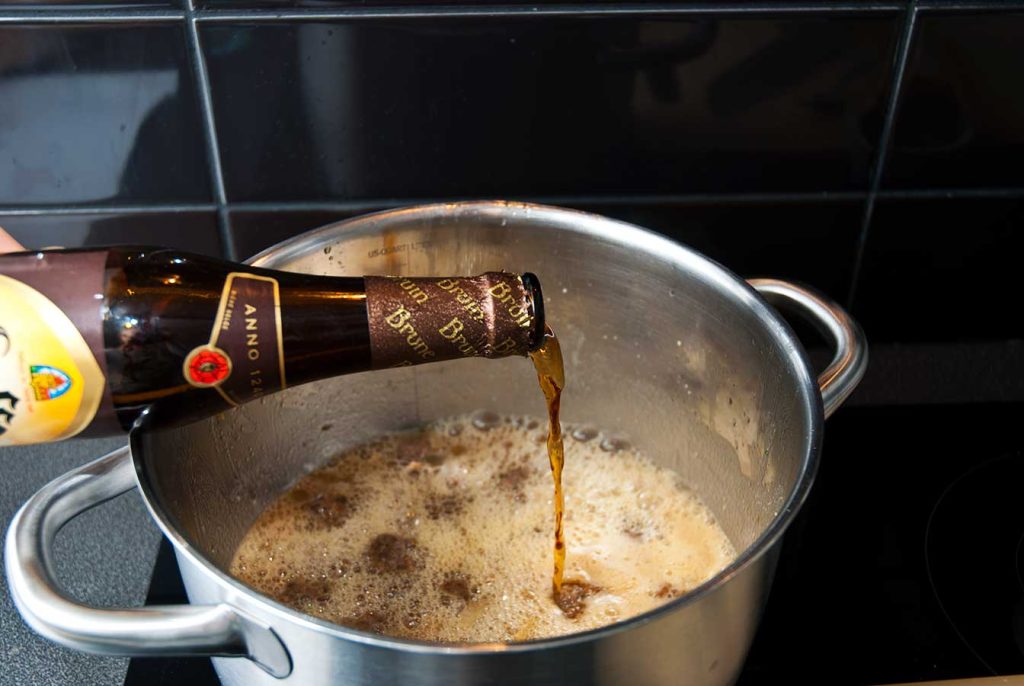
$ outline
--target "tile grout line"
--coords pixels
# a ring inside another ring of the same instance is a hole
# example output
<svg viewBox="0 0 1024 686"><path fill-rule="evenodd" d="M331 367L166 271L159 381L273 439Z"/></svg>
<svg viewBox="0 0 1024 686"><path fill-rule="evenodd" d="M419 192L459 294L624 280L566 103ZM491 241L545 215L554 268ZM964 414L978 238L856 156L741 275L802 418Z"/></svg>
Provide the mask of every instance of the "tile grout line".
<svg viewBox="0 0 1024 686"><path fill-rule="evenodd" d="M917 0L917 7L918 13L923 12L927 13L932 11L953 13L966 12L984 12L1019 11L1024 9L1024 0Z"/></svg>
<svg viewBox="0 0 1024 686"><path fill-rule="evenodd" d="M155 203L144 205L102 205L22 206L0 206L0 215L7 216L63 216L109 214L113 215L205 212L215 211L217 207L214 203Z"/></svg>
<svg viewBox="0 0 1024 686"><path fill-rule="evenodd" d="M873 168L867 197L865 202L861 225L855 252L853 267L848 295L845 303L848 310L853 310L861 276L868 237L887 159L889 155L895 120L901 95L910 52L917 25L917 11L916 0L910 0L907 8L907 12L896 53L891 82L891 90L882 129L879 138L878 150Z"/></svg>
<svg viewBox="0 0 1024 686"><path fill-rule="evenodd" d="M0 25L72 23L80 24L139 23L178 23L187 15L183 10L153 9L85 9L71 8L54 10L48 9L27 10L23 9L0 9Z"/></svg>
<svg viewBox="0 0 1024 686"><path fill-rule="evenodd" d="M0 6L0 25L71 23L99 24L120 23L170 23L184 20L197 23L353 20L518 17L680 16L710 14L739 16L753 14L785 15L790 14L820 15L835 12L865 15L898 12L906 5L902 0L880 0L868 3L837 0L823 3L774 3L761 1L739 3L711 2L690 4L621 2L612 4L563 3L520 5L450 5L354 7L303 9L287 8L195 9L179 10L158 8L122 9L65 8L59 9L6 9ZM1024 0L918 0L918 13L937 12L1012 12L1024 10Z"/></svg>
<svg viewBox="0 0 1024 686"><path fill-rule="evenodd" d="M687 4L673 3L642 3L626 2L601 4L579 3L563 3L511 5L474 5L444 4L397 6L321 8L312 9L283 7L279 9L208 9L199 11L196 16L199 22L274 21L314 21L340 19L364 20L397 19L414 19L512 17L549 17L556 16L579 17L616 16L681 16L707 14L734 15L757 14L825 14L833 12L868 14L899 12L905 5L904 0L880 0L876 2L852 2L792 3L750 2L741 3L715 2Z"/></svg>
<svg viewBox="0 0 1024 686"><path fill-rule="evenodd" d="M635 205L644 207L674 205L699 206L731 206L749 204L790 204L849 203L867 200L869 193L865 191L717 194L688 195L684 194L649 194L593 196L578 195L554 196L523 196L502 199L516 201L559 205L595 205L611 207ZM367 212L379 209L412 205L494 199L485 197L454 198L450 197L381 197L356 200L293 201L288 200L242 201L226 203L227 210L249 212L293 212L316 211ZM108 214L115 215L202 212L216 212L220 206L212 202L199 203L155 203L143 205L121 204L35 205L0 205L0 216L47 216ZM881 189L876 194L877 199L901 200L1012 199L1024 198L1024 187L995 188Z"/></svg>
<svg viewBox="0 0 1024 686"><path fill-rule="evenodd" d="M454 202L494 201L557 205L593 205L612 206L635 205L641 206L692 205L779 203L851 202L863 199L867 195L862 192L839 192L817 193L797 193L691 194L583 195L538 196L515 195L499 197L468 196L464 197L381 197L364 199L309 201L236 201L231 203L231 208L236 211L357 211L361 210L368 211L378 208Z"/></svg>
<svg viewBox="0 0 1024 686"><path fill-rule="evenodd" d="M775 3L755 0L741 3L709 2L695 4L627 2L596 4L567 2L513 5L432 4L423 6L387 5L357 7L345 6L312 9L281 7L222 9L196 9L193 3L185 0L185 10L156 8L124 9L63 8L59 9L0 9L0 23L51 23L74 22L117 23L142 22L171 22L186 19L202 22L258 21L263 22L344 19L429 19L449 17L480 17L652 15L683 15L708 13L731 14L770 13L775 14L843 12L861 14L900 11L904 0L878 0L871 2L840 0L819 3L807 2Z"/></svg>
<svg viewBox="0 0 1024 686"><path fill-rule="evenodd" d="M228 211L225 185L212 99L212 94L207 66L200 40L195 16L196 12L193 0L183 0L185 9L184 19L189 52L193 68L195 84L199 101L207 153L208 168L217 215L217 220L224 256L231 261L237 259L237 253L231 229L230 215Z"/></svg>

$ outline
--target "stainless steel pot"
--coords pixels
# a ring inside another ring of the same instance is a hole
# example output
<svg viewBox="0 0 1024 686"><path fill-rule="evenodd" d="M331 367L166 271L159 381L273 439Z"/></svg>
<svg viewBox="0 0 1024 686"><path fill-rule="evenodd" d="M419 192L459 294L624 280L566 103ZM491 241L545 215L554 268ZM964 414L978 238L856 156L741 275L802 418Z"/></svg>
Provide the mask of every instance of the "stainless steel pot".
<svg viewBox="0 0 1024 686"><path fill-rule="evenodd" d="M741 554L733 564L692 593L645 614L615 625L562 638L513 644L439 645L385 638L329 624L287 608L243 586L225 573L236 546L258 513L292 481L341 450L381 433L483 407L542 416L543 403L527 361L462 361L349 376L294 389L182 429L133 432L131 446L63 476L42 489L17 513L6 538L6 569L13 598L30 626L59 643L86 651L116 655L209 654L223 682L241 686L261 684L541 684L729 684L741 668L767 594L781 535L803 502L815 474L824 418L842 402L863 375L867 354L861 331L840 308L803 288L770 279L746 283L701 255L642 229L602 217L549 207L487 201L410 208L366 216L313 231L268 250L251 261L255 265L321 274L451 274L500 269L536 271L545 289L545 303L566 355L568 384L563 403L564 420L589 422L626 435L656 461L675 469L703 496ZM59 527L82 511L131 488L139 488L154 518L173 543L191 605L112 610L84 607L62 593L52 569L52 540ZM815 381L799 343L766 300L796 308L820 324L836 343L835 360Z"/></svg>

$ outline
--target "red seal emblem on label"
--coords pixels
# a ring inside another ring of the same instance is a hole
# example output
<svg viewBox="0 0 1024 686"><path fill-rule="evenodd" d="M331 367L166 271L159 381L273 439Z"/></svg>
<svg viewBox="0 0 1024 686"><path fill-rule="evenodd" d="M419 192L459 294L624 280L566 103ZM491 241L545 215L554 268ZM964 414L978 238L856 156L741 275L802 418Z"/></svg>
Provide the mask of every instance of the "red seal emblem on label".
<svg viewBox="0 0 1024 686"><path fill-rule="evenodd" d="M232 367L231 360L225 352L215 347L207 345L195 348L187 357L184 363L184 375L190 384L197 387L213 387L227 379L231 372Z"/></svg>

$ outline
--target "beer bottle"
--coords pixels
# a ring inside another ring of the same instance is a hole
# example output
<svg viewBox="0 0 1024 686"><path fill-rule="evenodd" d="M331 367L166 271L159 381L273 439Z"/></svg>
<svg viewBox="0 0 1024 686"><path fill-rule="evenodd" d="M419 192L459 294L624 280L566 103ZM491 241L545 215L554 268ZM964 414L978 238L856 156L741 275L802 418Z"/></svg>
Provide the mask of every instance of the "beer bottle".
<svg viewBox="0 0 1024 686"><path fill-rule="evenodd" d="M348 373L476 356L490 358L527 354L544 342L543 303L538 280L530 274L490 272L474 277L329 277L265 270L171 249L117 246L109 249L59 250L0 255L0 445L35 443L89 435L108 435L129 430L143 415L164 424L178 424L202 418L291 386Z"/></svg>

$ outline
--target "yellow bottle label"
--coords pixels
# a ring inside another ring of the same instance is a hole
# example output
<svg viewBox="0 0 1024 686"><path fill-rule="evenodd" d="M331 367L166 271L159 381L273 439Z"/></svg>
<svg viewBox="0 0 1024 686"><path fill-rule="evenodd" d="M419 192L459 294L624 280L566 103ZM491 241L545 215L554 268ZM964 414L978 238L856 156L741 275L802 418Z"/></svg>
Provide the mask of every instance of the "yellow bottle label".
<svg viewBox="0 0 1024 686"><path fill-rule="evenodd" d="M96 415L102 399L105 385L104 375L83 336L63 311L39 291L13 278L0 274L0 446L55 441L71 437L85 429Z"/></svg>

